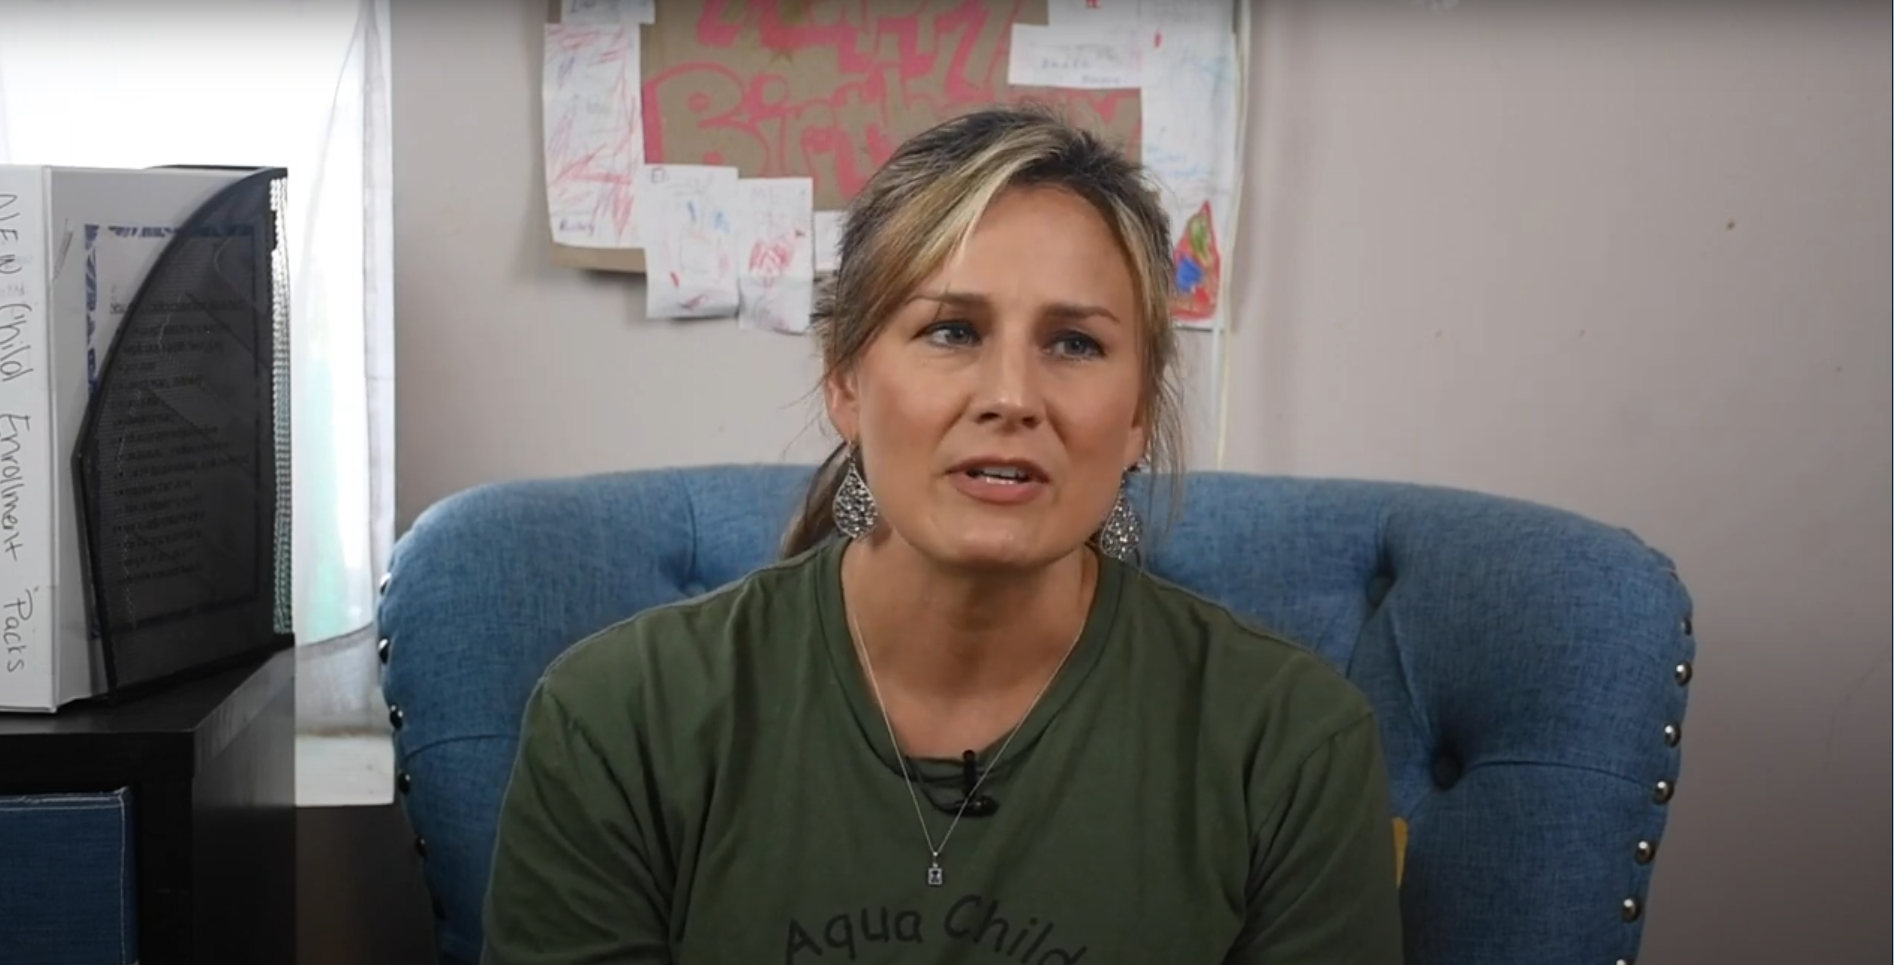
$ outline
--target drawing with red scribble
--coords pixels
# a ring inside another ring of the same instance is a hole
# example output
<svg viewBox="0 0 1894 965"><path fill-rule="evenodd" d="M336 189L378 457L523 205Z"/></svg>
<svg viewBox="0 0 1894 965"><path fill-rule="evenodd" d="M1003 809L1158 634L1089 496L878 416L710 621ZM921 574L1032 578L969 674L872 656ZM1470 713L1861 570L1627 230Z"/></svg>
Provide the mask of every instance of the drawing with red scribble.
<svg viewBox="0 0 1894 965"><path fill-rule="evenodd" d="M807 331L814 306L813 186L809 178L758 178L738 181L738 250L746 257L739 283L741 302L738 318L740 327L797 334Z"/></svg>
<svg viewBox="0 0 1894 965"><path fill-rule="evenodd" d="M797 236L792 233L776 233L755 239L751 245L747 270L752 277L772 278L782 275L788 270L797 248Z"/></svg>
<svg viewBox="0 0 1894 965"><path fill-rule="evenodd" d="M555 243L584 248L634 248L640 246L634 213L636 174L645 161L640 81L641 73L637 25L578 23L546 26L542 83L544 147L548 210Z"/></svg>

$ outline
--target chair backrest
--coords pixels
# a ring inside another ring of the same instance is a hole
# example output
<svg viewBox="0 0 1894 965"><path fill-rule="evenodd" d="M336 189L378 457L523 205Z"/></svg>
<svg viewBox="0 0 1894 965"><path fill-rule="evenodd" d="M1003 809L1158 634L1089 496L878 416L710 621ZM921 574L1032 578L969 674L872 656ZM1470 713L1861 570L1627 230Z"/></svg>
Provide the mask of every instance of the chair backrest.
<svg viewBox="0 0 1894 965"><path fill-rule="evenodd" d="M1360 686L1379 710L1397 811L1409 827L1402 895L1409 962L1420 965L1597 965L1636 958L1652 864L1679 771L1679 739L1693 654L1689 598L1669 560L1625 531L1533 503L1420 485L1196 473L1186 477L1178 513L1167 518L1168 486L1139 494L1151 526L1147 567L1319 652ZM446 499L423 514L397 544L379 612L403 806L424 847L444 960L477 961L490 852L525 699L548 661L579 638L638 611L719 587L770 560L811 471L803 466L722 466L488 485Z"/></svg>

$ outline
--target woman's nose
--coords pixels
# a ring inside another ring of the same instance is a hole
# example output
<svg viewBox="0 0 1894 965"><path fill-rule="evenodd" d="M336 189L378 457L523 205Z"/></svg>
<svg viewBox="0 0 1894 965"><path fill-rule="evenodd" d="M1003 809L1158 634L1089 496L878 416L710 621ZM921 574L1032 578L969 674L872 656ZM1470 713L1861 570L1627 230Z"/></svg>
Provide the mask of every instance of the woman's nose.
<svg viewBox="0 0 1894 965"><path fill-rule="evenodd" d="M1036 347L1023 339L998 337L989 340L980 358L980 384L975 401L978 417L984 421L998 421L1029 426L1036 425L1044 416L1044 401L1039 353Z"/></svg>

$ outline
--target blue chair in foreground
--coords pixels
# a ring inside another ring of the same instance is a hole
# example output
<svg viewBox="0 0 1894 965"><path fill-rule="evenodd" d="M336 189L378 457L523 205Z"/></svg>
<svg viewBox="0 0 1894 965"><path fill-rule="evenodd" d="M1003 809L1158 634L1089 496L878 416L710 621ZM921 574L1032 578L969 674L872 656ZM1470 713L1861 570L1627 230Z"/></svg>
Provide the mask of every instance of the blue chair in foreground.
<svg viewBox="0 0 1894 965"><path fill-rule="evenodd" d="M1153 519L1145 566L1313 649L1346 673L1376 705L1388 752L1396 812L1408 828L1401 896L1411 965L1610 965L1636 959L1648 887L1679 771L1679 743L1694 650L1688 595L1669 560L1625 531L1559 510L1515 500L1420 485L1196 473L1187 477L1177 515ZM801 466L717 466L487 485L449 497L425 512L398 543L380 607L385 693L395 725L399 798L421 843L443 965L473 965L479 954L482 904L498 812L527 695L550 659L587 634L642 610L716 588L769 561L811 470Z"/></svg>

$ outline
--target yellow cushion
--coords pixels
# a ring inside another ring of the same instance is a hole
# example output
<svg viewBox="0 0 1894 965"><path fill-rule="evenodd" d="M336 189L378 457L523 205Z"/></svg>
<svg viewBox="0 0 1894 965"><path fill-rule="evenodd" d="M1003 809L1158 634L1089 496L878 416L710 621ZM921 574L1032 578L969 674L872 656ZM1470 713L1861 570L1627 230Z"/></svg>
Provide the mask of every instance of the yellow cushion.
<svg viewBox="0 0 1894 965"><path fill-rule="evenodd" d="M1395 844L1395 879L1398 888L1402 880L1404 869L1404 857L1408 834L1407 823L1401 818L1397 817L1392 820Z"/></svg>

